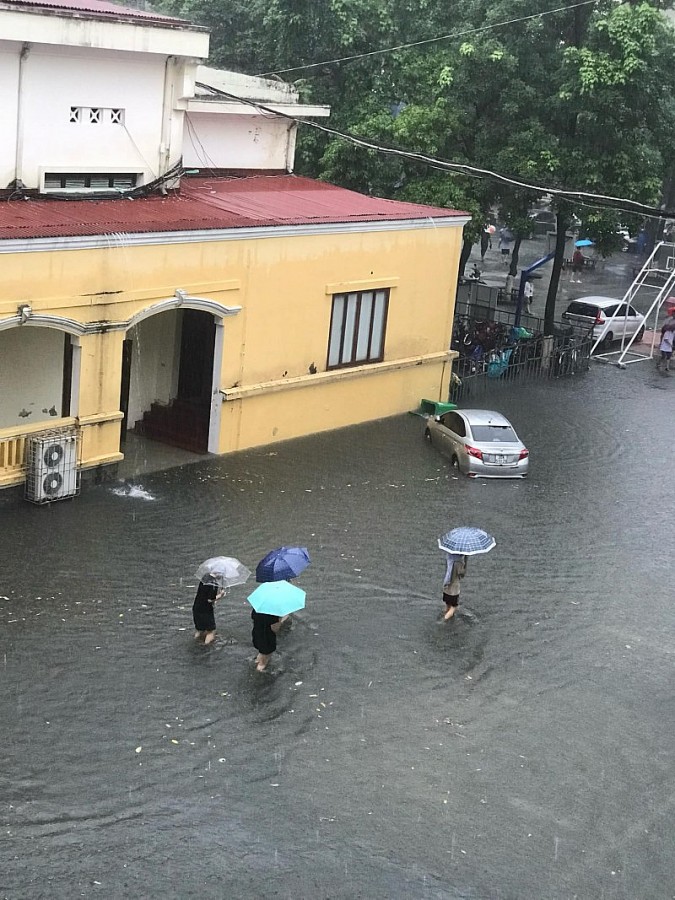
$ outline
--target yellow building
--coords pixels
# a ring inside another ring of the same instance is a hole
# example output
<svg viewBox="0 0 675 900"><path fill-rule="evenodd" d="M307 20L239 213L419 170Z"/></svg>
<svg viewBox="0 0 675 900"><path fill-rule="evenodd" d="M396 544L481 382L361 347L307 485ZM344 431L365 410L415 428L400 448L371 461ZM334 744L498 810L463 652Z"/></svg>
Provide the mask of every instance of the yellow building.
<svg viewBox="0 0 675 900"><path fill-rule="evenodd" d="M26 479L26 448L32 435L69 427L79 438L79 468L88 471L123 459L126 430L199 452L226 453L392 415L416 407L422 397L447 400L452 354L449 349L464 213L372 198L292 175L184 179L179 193L128 200L58 200L38 198L2 203L0 218L0 486L16 485Z"/></svg>

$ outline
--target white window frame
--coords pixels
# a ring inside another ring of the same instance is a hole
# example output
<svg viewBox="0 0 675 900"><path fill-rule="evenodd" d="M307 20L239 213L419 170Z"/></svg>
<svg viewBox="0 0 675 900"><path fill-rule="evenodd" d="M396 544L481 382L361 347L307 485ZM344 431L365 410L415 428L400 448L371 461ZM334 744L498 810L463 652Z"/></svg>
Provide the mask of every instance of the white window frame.
<svg viewBox="0 0 675 900"><path fill-rule="evenodd" d="M358 366L383 361L390 294L390 288L377 288L367 290L351 291L333 294L327 357L327 370Z"/></svg>

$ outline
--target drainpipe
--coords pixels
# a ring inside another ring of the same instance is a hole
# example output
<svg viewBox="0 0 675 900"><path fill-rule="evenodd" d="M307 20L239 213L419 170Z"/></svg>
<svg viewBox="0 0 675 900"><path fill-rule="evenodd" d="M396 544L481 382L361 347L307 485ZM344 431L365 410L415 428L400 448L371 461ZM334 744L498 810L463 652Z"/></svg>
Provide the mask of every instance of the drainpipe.
<svg viewBox="0 0 675 900"><path fill-rule="evenodd" d="M172 128L174 92L175 57L171 56L166 58L162 107L162 117L157 176L161 177L169 168ZM162 193L166 192L164 187Z"/></svg>
<svg viewBox="0 0 675 900"><path fill-rule="evenodd" d="M23 43L19 58L17 102L16 127L15 160L15 172L14 185L15 189L20 190L25 187L22 177L23 173L23 126L24 122L23 107L23 94L25 62L30 52L30 43Z"/></svg>

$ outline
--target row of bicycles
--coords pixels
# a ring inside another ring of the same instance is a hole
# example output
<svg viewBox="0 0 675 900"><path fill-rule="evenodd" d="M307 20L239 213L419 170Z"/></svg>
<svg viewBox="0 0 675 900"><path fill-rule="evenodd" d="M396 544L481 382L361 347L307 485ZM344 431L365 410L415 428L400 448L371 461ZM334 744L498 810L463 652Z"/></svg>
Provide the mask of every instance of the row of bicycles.
<svg viewBox="0 0 675 900"><path fill-rule="evenodd" d="M511 326L502 322L473 320L466 317L458 317L455 321L451 346L459 355L454 369L460 379L472 375L483 374L495 379L511 377L517 374L538 372L545 368L548 374L555 377L575 374L588 368L588 339L571 329L559 329L553 337L553 345L545 349L545 337L520 326Z"/></svg>

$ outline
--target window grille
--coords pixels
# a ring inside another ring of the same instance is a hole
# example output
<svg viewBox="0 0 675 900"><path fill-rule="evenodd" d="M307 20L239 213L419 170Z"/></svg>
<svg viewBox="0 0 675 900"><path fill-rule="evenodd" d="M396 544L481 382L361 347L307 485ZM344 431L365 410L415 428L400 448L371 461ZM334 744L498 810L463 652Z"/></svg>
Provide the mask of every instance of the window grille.
<svg viewBox="0 0 675 900"><path fill-rule="evenodd" d="M80 123L81 119L82 108L78 107L70 107L69 122L72 123Z"/></svg>
<svg viewBox="0 0 675 900"><path fill-rule="evenodd" d="M101 119L101 108L89 108L89 120L91 124L96 124L100 123Z"/></svg>
<svg viewBox="0 0 675 900"><path fill-rule="evenodd" d="M389 289L371 291L354 292L333 295L327 367L329 369L382 361L384 357L384 345L389 295Z"/></svg>
<svg viewBox="0 0 675 900"><path fill-rule="evenodd" d="M124 125L124 109L120 108L111 108L110 111L110 120L111 124Z"/></svg>
<svg viewBox="0 0 675 900"><path fill-rule="evenodd" d="M102 192L106 191L122 192L130 190L137 186L139 175L135 173L46 173L44 179L44 191L83 191Z"/></svg>

